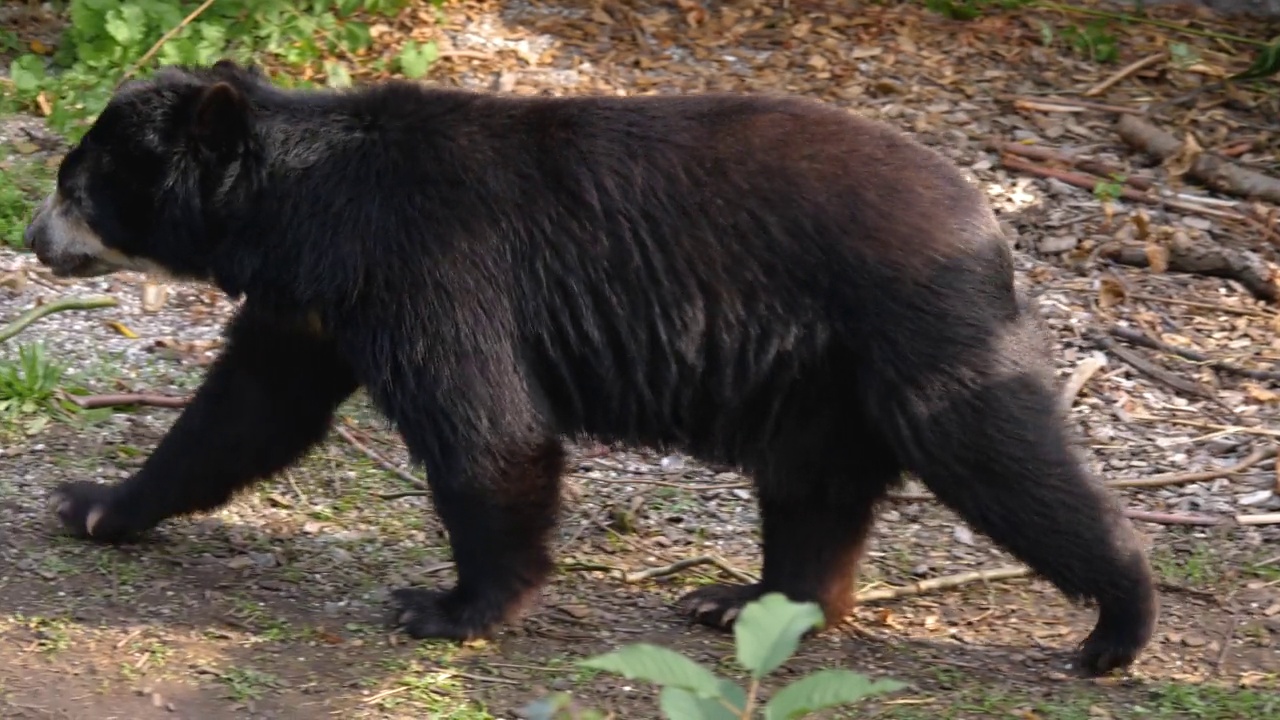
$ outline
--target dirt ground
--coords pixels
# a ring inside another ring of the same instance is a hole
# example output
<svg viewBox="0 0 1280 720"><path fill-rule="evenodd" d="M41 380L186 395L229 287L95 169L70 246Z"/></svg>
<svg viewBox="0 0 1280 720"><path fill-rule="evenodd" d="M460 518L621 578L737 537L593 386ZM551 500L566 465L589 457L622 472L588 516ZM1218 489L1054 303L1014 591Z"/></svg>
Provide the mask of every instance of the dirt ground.
<svg viewBox="0 0 1280 720"><path fill-rule="evenodd" d="M1094 681L1074 677L1069 654L1095 620L1092 609L1069 606L1046 582L1031 578L982 583L862 604L847 625L806 642L768 688L818 667L844 667L910 684L893 696L820 717L935 718L1280 718L1280 524L1241 525L1230 518L1280 511L1275 458L1193 482L1185 473L1225 469L1274 446L1280 433L1280 382L1216 370L1147 348L1099 344L1089 332L1124 326L1243 367L1280 370L1280 313L1233 280L1111 264L1100 248L1140 224L1160 238L1179 234L1276 262L1274 217L1243 221L1175 207L1103 202L1095 192L1007 168L992 143L1018 141L1087 154L1165 186L1169 173L1116 137L1117 108L1147 109L1171 99L1158 121L1196 131L1201 144L1274 176L1280 166L1277 83L1184 96L1246 63L1207 39L1179 36L1193 51L1193 62L1154 61L1086 98L1104 109L1068 105L1125 64L1170 46L1168 29L1127 25L1116 64L1102 66L1042 38L1066 16L1013 11L966 23L943 20L910 3L568 2L450 3L444 22L405 20L385 30L438 39L444 51L431 81L525 92L665 92L720 89L805 92L893 123L950 155L985 187L1016 239L1020 281L1035 295L1056 338L1063 380L1087 362L1106 361L1081 389L1070 412L1086 462L1108 480L1162 477L1169 484L1116 490L1123 504L1161 522L1139 521L1161 579L1163 608L1157 638L1130 674ZM89 477L113 482L137 468L178 411L124 408L99 418L6 428L0 456L0 717L8 718L192 718L516 718L524 704L554 689L623 718L657 718L655 689L580 669L575 661L635 641L663 643L734 677L732 637L686 625L671 609L671 600L700 583L727 579L710 565L637 584L586 566L635 571L713 553L741 572L758 572L754 504L740 477L677 455L576 445L560 536L561 571L522 621L490 642L463 645L411 642L384 625L386 592L406 584L452 582L447 545L427 497L380 498L409 488L406 480L336 433L301 465L212 515L167 523L140 544L108 549L65 539L49 520L48 493L58 481ZM90 392L185 393L197 384L232 305L206 289L164 285L164 303L143 302L145 279L129 275L88 281L54 280L26 253L0 250L0 317L11 318L40 300L109 293L120 307L47 316L7 344L41 340ZM885 505L860 587L871 590L1015 563L934 501L911 496ZM64 149L33 118L0 119L0 151L7 172L49 166ZM356 397L340 422L365 447L413 473L395 435ZM1276 29L1236 27L1231 31L1270 38ZM1181 525L1187 517L1224 519L1217 525ZM1167 8L1160 16L1180 23L1187 13ZM1185 181L1178 192L1211 197Z"/></svg>

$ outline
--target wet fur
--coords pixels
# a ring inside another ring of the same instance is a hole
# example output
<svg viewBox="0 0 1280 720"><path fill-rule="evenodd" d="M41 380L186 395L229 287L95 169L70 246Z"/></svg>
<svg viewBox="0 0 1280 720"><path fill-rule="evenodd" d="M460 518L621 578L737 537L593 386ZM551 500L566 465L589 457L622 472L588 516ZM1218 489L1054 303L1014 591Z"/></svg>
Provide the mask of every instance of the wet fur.
<svg viewBox="0 0 1280 720"><path fill-rule="evenodd" d="M403 626L415 637L475 638L513 617L553 569L547 541L555 523L565 435L684 450L704 460L735 465L754 478L760 503L764 559L761 585L703 587L681 600L683 611L707 624L727 628L744 603L771 589L821 603L831 623L846 616L877 502L907 469L922 478L940 499L1075 600L1097 601L1100 621L1081 649L1081 665L1091 675L1130 664L1150 639L1158 610L1151 574L1134 529L1072 455L1057 405L1042 333L1015 289L1010 249L983 197L947 160L891 130L832 107L793 98L717 96L555 99L494 96L394 82L346 92L287 92L242 68L223 63L204 69L171 68L124 86L59 172L57 201L34 219L27 236L42 260L66 274L105 272L92 242L78 242L57 217L82 217L116 265L148 263L247 299L228 329L229 344L190 404L139 473L114 487L78 481L61 487L57 512L73 532L111 542L128 538L176 515L216 509L237 490L286 468L324 437L335 407L360 386L395 424L426 473L457 562L458 584L450 590L403 589L395 594Z"/></svg>

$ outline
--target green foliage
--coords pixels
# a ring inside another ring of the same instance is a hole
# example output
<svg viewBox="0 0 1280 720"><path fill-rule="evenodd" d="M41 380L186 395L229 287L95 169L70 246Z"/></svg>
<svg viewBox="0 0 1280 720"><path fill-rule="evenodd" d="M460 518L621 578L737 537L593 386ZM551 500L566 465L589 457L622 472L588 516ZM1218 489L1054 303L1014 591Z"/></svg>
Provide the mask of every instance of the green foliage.
<svg viewBox="0 0 1280 720"><path fill-rule="evenodd" d="M23 430L28 434L35 434L46 426L51 416L65 416L70 412L66 405L77 407L72 403L64 403L57 394L67 368L46 357L43 343L19 345L18 359L0 359L0 417L10 423L23 421Z"/></svg>
<svg viewBox="0 0 1280 720"><path fill-rule="evenodd" d="M0 241L15 249L22 248L22 234L34 208L52 186L52 171L39 163L17 158L7 163L0 163ZM8 153L11 149L0 145L0 156Z"/></svg>
<svg viewBox="0 0 1280 720"><path fill-rule="evenodd" d="M68 24L55 53L49 57L31 53L19 55L9 64L12 83L1 86L18 104L30 108L47 106L51 127L75 140L104 106L120 81L130 73L142 76L161 64L208 64L225 57L245 62L253 60L269 70L283 68L291 71L280 80L289 85L293 76L320 76L330 87L345 87L352 83L349 61L373 47L368 21L378 16L397 13L409 0L216 0L184 23L202 4L196 0L69 0L66 6ZM396 60L407 76L422 77L438 55L434 43L412 44ZM374 73L393 70L377 57L362 65ZM172 29L173 34L157 44Z"/></svg>
<svg viewBox="0 0 1280 720"><path fill-rule="evenodd" d="M960 20L971 20L981 16L987 10L1013 9L1031 4L1035 0L924 0L925 6L930 10L951 19Z"/></svg>
<svg viewBox="0 0 1280 720"><path fill-rule="evenodd" d="M1280 71L1280 38L1276 38L1271 45L1261 48L1256 58L1249 68L1230 77L1233 81L1261 79L1274 75Z"/></svg>
<svg viewBox="0 0 1280 720"><path fill-rule="evenodd" d="M1121 196L1126 178L1122 173L1112 173L1110 180L1100 180L1095 185L1093 189L1094 196L1099 200L1104 202L1117 200Z"/></svg>
<svg viewBox="0 0 1280 720"><path fill-rule="evenodd" d="M583 666L661 685L659 704L665 720L748 720L757 717L757 700L761 679L784 663L796 651L803 634L822 625L823 613L815 603L793 603L780 593L770 593L745 606L734 625L737 662L750 673L751 684L745 689L671 650L648 644L636 644L582 661ZM841 669L826 669L807 676L778 691L761 709L765 720L792 720L821 709L854 703L870 696L893 692L906 686L893 680L872 681L864 675ZM558 693L526 706L523 711L528 720L599 720L605 716L595 711L576 709L567 693Z"/></svg>

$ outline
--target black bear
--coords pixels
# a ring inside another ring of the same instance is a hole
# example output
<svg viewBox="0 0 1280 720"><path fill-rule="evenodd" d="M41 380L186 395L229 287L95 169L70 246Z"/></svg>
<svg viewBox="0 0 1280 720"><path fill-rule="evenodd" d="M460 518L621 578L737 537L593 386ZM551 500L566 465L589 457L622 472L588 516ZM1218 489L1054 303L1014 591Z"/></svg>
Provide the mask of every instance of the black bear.
<svg viewBox="0 0 1280 720"><path fill-rule="evenodd" d="M89 276L129 267L212 284L245 302L227 329L228 344L192 401L137 474L112 486L77 480L57 489L57 513L71 533L118 542L178 515L215 509L240 490L287 467L326 435L335 408L361 386L397 428L428 480L457 563L455 588L396 590L397 620L411 636L461 639L485 635L515 615L554 569L547 543L558 512L564 436L683 450L708 462L734 465L755 479L762 525L762 582L701 588L680 600L683 612L710 626L729 628L743 604L769 590L820 603L830 624L845 618L877 501L909 470L970 523L1076 600L1096 601L1100 617L1078 655L1085 672L1098 674L1131 664L1152 636L1158 605L1150 568L1134 528L1071 453L1041 332L1015 285L1011 251L984 196L945 158L886 127L814 101L774 96L511 97L392 81L345 91L290 91L275 86L254 68L223 61L211 67L170 67L124 84L60 167L56 187L24 235L40 260L61 276Z"/></svg>

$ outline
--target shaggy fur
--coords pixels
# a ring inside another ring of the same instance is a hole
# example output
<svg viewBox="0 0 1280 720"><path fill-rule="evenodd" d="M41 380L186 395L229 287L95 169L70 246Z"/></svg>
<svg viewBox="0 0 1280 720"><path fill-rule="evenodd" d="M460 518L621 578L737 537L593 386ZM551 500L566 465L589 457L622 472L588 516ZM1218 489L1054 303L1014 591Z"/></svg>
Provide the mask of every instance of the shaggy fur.
<svg viewBox="0 0 1280 720"><path fill-rule="evenodd" d="M457 585L449 590L397 590L400 623L415 637L467 638L484 635L515 614L553 569L547 540L556 520L564 435L668 448L739 467L755 479L762 522L764 575L759 585L703 587L681 600L683 611L707 625L729 628L743 604L769 590L821 604L830 623L845 617L877 503L906 470L915 473L946 504L1073 599L1097 602L1099 620L1079 652L1084 671L1097 674L1130 664L1151 637L1158 610L1152 577L1134 529L1071 454L1036 320L1015 290L1010 250L984 197L945 159L889 129L835 108L794 98L733 96L529 98L496 96L392 82L345 92L285 92L252 71L224 61L211 68L173 68L125 84L59 170L57 189L33 220L26 237L40 259L62 276L160 268L180 278L207 281L247 301L228 329L229 344L186 410L137 474L114 486L77 481L60 487L59 517L77 535L120 542L173 516L217 508L236 491L287 467L323 438L335 408L359 386L395 424L426 473L457 562Z"/></svg>

